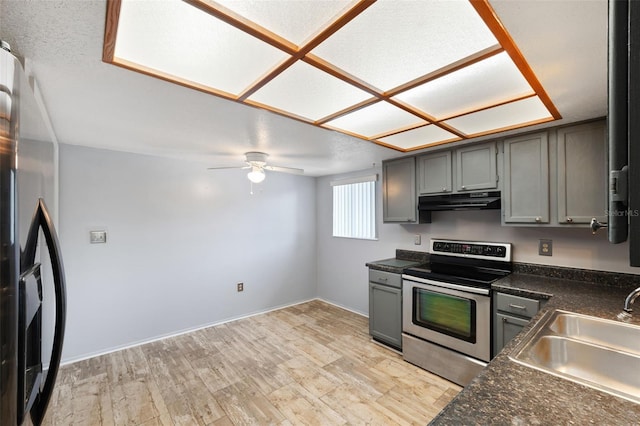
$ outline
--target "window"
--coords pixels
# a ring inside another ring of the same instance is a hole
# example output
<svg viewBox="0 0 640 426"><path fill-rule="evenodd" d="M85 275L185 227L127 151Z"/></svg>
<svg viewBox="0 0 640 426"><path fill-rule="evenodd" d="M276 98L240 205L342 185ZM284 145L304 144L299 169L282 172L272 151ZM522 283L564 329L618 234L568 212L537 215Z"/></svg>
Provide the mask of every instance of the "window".
<svg viewBox="0 0 640 426"><path fill-rule="evenodd" d="M375 194L377 175L372 175L335 181L331 183L333 191L333 237L340 237L376 240Z"/></svg>

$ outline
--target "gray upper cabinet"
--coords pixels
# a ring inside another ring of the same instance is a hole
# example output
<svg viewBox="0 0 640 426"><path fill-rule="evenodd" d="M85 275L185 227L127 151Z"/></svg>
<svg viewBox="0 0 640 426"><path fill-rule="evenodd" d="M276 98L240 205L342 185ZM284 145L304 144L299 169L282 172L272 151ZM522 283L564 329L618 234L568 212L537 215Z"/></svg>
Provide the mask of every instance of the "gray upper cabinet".
<svg viewBox="0 0 640 426"><path fill-rule="evenodd" d="M548 141L547 132L508 139L504 141L504 158L503 205L504 223L549 223L549 170Z"/></svg>
<svg viewBox="0 0 640 426"><path fill-rule="evenodd" d="M606 221L606 183L607 179L606 162L606 130L604 122L595 122L558 129L557 133L558 183L558 223L563 224L575 224L590 223L591 218L595 217L600 221Z"/></svg>
<svg viewBox="0 0 640 426"><path fill-rule="evenodd" d="M450 150L438 152L417 157L418 191L419 195L472 191L498 188L498 179L496 163L496 143L492 143L478 144L461 148L454 151Z"/></svg>
<svg viewBox="0 0 640 426"><path fill-rule="evenodd" d="M418 190L420 195L428 194L452 192L452 172L451 168L452 164L451 155L451 151L444 151L417 157L418 179Z"/></svg>
<svg viewBox="0 0 640 426"><path fill-rule="evenodd" d="M495 141L491 143L482 144L465 147L456 150L456 191L470 191L497 188L498 181L496 156L497 154Z"/></svg>
<svg viewBox="0 0 640 426"><path fill-rule="evenodd" d="M383 162L383 222L408 223L412 223L417 221L417 205L416 198L417 196L416 185L415 157L397 159Z"/></svg>

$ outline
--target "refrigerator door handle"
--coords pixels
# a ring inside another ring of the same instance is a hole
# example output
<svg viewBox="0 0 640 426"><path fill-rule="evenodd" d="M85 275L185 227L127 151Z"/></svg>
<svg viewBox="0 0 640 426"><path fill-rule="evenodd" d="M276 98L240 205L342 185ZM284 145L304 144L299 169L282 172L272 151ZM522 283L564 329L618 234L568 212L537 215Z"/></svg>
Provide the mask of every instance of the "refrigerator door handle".
<svg viewBox="0 0 640 426"><path fill-rule="evenodd" d="M23 269L32 265L35 259L39 229L42 229L44 235L52 265L55 296L56 316L51 358L45 382L30 411L32 421L35 426L39 426L42 422L49 402L52 395L58 371L60 366L66 318L66 291L64 271L59 243L54 226L44 201L41 197L38 202L38 206L31 223L23 255Z"/></svg>

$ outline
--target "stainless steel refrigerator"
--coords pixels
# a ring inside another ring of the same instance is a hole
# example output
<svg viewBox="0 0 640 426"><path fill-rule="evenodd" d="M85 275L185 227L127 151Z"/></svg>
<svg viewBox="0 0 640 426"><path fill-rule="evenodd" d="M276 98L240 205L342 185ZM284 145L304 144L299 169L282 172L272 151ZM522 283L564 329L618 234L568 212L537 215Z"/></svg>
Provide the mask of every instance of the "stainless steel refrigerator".
<svg viewBox="0 0 640 426"><path fill-rule="evenodd" d="M608 239L612 243L619 243L629 240L630 266L640 267L640 0L609 0L608 71L608 113L609 171Z"/></svg>
<svg viewBox="0 0 640 426"><path fill-rule="evenodd" d="M44 117L20 61L9 52L9 45L0 41L0 357L0 426L41 424L52 394L61 358L66 314L65 280L61 254L50 207L54 206L56 201L55 169L56 147Z"/></svg>

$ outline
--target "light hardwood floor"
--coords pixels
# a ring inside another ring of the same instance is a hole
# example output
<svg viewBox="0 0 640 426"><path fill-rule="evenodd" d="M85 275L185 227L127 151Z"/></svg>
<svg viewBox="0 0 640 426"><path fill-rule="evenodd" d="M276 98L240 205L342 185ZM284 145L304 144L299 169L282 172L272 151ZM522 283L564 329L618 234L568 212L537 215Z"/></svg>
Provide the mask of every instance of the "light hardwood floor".
<svg viewBox="0 0 640 426"><path fill-rule="evenodd" d="M370 341L367 318L320 301L313 301L128 349L64 366L61 370L45 421L46 425L186 425L302 424L323 425L360 424L426 424L460 391L460 387L403 361L401 356Z"/></svg>

